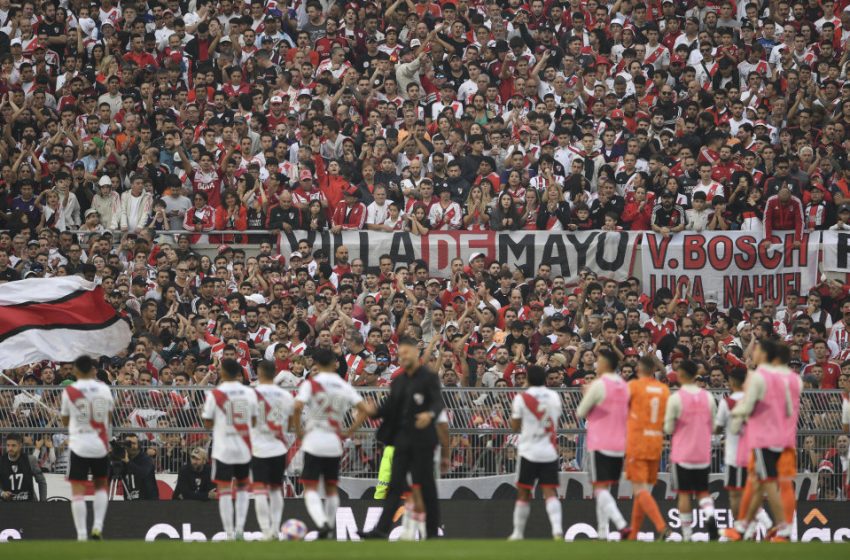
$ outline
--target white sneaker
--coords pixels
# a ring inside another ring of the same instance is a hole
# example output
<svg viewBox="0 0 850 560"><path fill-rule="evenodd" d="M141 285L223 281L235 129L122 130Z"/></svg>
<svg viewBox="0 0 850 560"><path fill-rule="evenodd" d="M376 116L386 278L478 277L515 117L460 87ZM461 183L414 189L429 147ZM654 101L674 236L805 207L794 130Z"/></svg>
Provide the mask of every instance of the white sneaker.
<svg viewBox="0 0 850 560"><path fill-rule="evenodd" d="M524 540L524 539L523 535L514 532L509 536L507 540L510 541L519 541Z"/></svg>
<svg viewBox="0 0 850 560"><path fill-rule="evenodd" d="M276 532L272 529L269 529L263 533L263 540L266 541L276 541L278 540L278 536Z"/></svg>

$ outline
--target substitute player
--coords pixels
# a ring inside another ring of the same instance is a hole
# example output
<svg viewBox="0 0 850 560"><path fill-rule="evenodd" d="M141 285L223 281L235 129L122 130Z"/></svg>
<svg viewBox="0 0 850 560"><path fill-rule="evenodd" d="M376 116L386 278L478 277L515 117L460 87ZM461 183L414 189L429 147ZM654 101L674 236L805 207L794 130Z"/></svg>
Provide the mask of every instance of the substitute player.
<svg viewBox="0 0 850 560"><path fill-rule="evenodd" d="M257 396L257 421L251 432L253 451L252 466L254 504L258 523L266 540L276 540L284 506L283 485L287 448L285 440L285 431L289 429L294 408L294 399L289 393L275 384L276 368L272 362L264 361L258 365L258 384L255 389Z"/></svg>
<svg viewBox="0 0 850 560"><path fill-rule="evenodd" d="M678 506L682 527L683 541L691 541L693 516L692 511L692 494L697 496L700 510L704 513L710 539L715 540L719 537L715 516L714 502L709 493L709 475L711 459L711 440L716 410L716 404L711 394L695 384L697 365L685 359L677 369L678 378L681 384L681 389L669 397L664 422L664 431L672 436L670 457L673 464L673 485L678 495Z"/></svg>
<svg viewBox="0 0 850 560"><path fill-rule="evenodd" d="M374 410L365 402L357 391L338 374L338 361L336 355L327 350L318 349L313 352L313 360L320 372L301 384L294 404L293 426L299 438L303 440L304 462L302 473L305 505L322 538L334 538L333 532L339 501L337 487L343 438L358 428ZM345 416L354 407L358 413L347 434L343 434L342 427ZM324 505L318 491L320 478L324 483L325 501Z"/></svg>
<svg viewBox="0 0 850 560"><path fill-rule="evenodd" d="M630 530L628 536L631 541L636 539L645 516L648 516L655 527L658 539L663 540L669 536L670 531L652 495L652 490L657 480L664 440L663 426L667 402L670 394L668 387L655 378L655 373L659 366L656 358L648 355L639 359L636 371L638 378L628 383L629 395L629 413L627 424L625 470L626 477L632 484L634 498Z"/></svg>
<svg viewBox="0 0 850 560"><path fill-rule="evenodd" d="M613 522L617 530L621 532L621 539L629 533L623 531L627 525L610 492L611 485L619 481L622 472L626 441L626 423L628 415L629 390L627 384L616 372L619 360L616 354L607 349L601 349L597 354L597 368L598 378L589 385L576 411L576 416L587 419L587 447L589 454L589 468L594 491L598 529L598 538L603 541L608 539L609 522Z"/></svg>
<svg viewBox="0 0 850 560"><path fill-rule="evenodd" d="M207 394L202 413L205 426L213 429L212 457L214 461L212 479L217 485L219 511L227 540L242 540L249 506L250 470L252 454L251 429L255 424L257 413L257 393L252 389L242 384L243 368L235 359L223 359L220 365L221 384ZM235 517L234 512L234 493L235 497Z"/></svg>
<svg viewBox="0 0 850 560"><path fill-rule="evenodd" d="M546 373L542 367L534 365L528 368L527 377L529 388L515 396L512 404L511 427L514 432L520 432L518 450L520 457L519 472L517 484L517 497L513 517L513 531L508 540L522 540L530 509L530 502L535 483L541 487L554 539L559 540L563 539L562 518L562 508L557 494L558 482L558 461L559 455L556 430L561 413L562 405L559 395L545 387Z"/></svg>
<svg viewBox="0 0 850 560"><path fill-rule="evenodd" d="M746 370L742 368L736 368L730 372L728 380L731 392L719 402L715 419L715 434L725 434L724 456L725 472L725 487L729 496L730 509L735 512L739 511L741 495L747 480L747 471L746 464L738 461L738 450L740 435L732 433L730 428L732 423L731 411L744 396L743 387L746 377Z"/></svg>
<svg viewBox="0 0 850 560"><path fill-rule="evenodd" d="M108 502L107 486L108 458L111 430L111 414L114 408L114 401L108 386L96 379L95 362L88 356L80 356L74 363L74 373L77 381L66 387L62 394L60 414L63 425L69 428L69 442L70 455L68 476L72 489L71 509L78 540L85 541L88 537L95 541L101 539ZM86 484L90 472L94 483L93 511L94 517L91 532L87 534Z"/></svg>
<svg viewBox="0 0 850 560"><path fill-rule="evenodd" d="M732 432L739 433L741 424L746 420L746 439L752 451L751 470L748 482L752 487L751 497L746 505L746 516L737 527L724 533L732 540L751 537L756 527L752 522L763 500L767 500L774 522L775 533L770 541L784 542L790 538L794 507L793 486L791 486L790 499L786 490L784 501L779 486L780 481L791 482L796 472L795 460L796 432L801 386L800 378L786 367L790 357L787 346L772 339L762 339L756 347L753 356L757 368L748 375L744 396L732 411L733 420ZM741 527L745 528L744 535L739 534Z"/></svg>

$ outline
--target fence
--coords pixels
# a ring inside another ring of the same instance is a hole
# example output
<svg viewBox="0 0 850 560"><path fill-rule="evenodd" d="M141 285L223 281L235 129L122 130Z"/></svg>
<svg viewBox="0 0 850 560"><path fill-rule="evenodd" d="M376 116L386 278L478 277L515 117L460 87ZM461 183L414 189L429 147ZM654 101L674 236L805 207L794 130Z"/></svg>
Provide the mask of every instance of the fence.
<svg viewBox="0 0 850 560"><path fill-rule="evenodd" d="M113 389L116 407L112 420L114 435L133 433L139 436L144 452L150 454L160 472L177 472L186 461L192 447L209 447L211 434L204 428L200 415L207 388L172 388L123 387ZM518 458L516 448L517 436L509 428L511 402L517 391L511 388L474 389L454 388L443 390L451 440L451 468L446 478L468 478L515 473ZM63 472L67 464L67 436L59 417L62 388L21 388L0 386L0 433L23 433L28 450L35 453L46 472ZM837 391L808 391L803 393L798 431L798 467L801 472L817 473L820 467L831 466L832 474L825 469L818 475L820 493L842 493L842 457L847 454L847 436L843 436L840 413L843 395ZM561 471L584 471L584 427L574 414L582 395L578 389L560 389L564 409L558 426ZM359 433L345 442L342 469L344 476L359 478L376 478L383 448L374 437L376 423L367 423ZM723 435L713 438L712 473L723 472ZM301 456L293 450L287 473L294 478L300 473ZM386 389L360 389L366 399L378 401L386 394ZM661 471L669 471L668 449L665 445ZM289 435L290 445L295 446L294 436Z"/></svg>

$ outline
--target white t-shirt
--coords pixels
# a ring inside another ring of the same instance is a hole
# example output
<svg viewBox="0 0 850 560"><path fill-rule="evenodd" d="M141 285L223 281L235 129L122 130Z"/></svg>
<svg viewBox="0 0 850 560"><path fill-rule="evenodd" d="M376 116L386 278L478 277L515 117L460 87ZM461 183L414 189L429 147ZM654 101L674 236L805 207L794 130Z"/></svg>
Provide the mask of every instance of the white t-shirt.
<svg viewBox="0 0 850 560"><path fill-rule="evenodd" d="M558 459L558 453L556 429L561 415L562 403L557 393L541 386L532 386L522 393L516 395L512 404L512 418L522 421L518 447L520 457L535 463L545 463L554 461Z"/></svg>
<svg viewBox="0 0 850 560"><path fill-rule="evenodd" d="M110 417L115 404L110 389L106 384L94 379L85 379L77 381L66 387L62 394L61 407L61 415L69 418L69 449L78 456L85 458L102 458L106 456L109 450L109 442L111 435Z"/></svg>
<svg viewBox="0 0 850 560"><path fill-rule="evenodd" d="M746 466L737 464L737 453L740 436L740 434L733 434L730 428L732 419L730 407L726 397L720 400L715 418L715 428L724 428L725 438L724 463L728 466ZM741 390L729 395L729 399L733 400L732 408L743 398L744 394Z"/></svg>
<svg viewBox="0 0 850 560"><path fill-rule="evenodd" d="M257 400L257 421L251 432L251 437L254 457L263 458L282 456L288 451L285 441L285 432L294 408L294 399L290 393L275 385L264 384L256 386Z"/></svg>
<svg viewBox="0 0 850 560"><path fill-rule="evenodd" d="M341 429L345 416L350 409L363 400L357 391L337 374L321 372L300 385L296 400L305 404L304 423L305 434L302 447L305 452L317 457L340 457L342 453Z"/></svg>
<svg viewBox="0 0 850 560"><path fill-rule="evenodd" d="M305 378L297 376L290 370L281 370L274 379L274 384L283 388L295 388L299 387Z"/></svg>
<svg viewBox="0 0 850 560"><path fill-rule="evenodd" d="M213 420L212 458L230 465L249 463L252 455L251 445L251 425L257 414L257 396L253 389L235 381L222 382L217 388L208 392L201 416L206 420Z"/></svg>

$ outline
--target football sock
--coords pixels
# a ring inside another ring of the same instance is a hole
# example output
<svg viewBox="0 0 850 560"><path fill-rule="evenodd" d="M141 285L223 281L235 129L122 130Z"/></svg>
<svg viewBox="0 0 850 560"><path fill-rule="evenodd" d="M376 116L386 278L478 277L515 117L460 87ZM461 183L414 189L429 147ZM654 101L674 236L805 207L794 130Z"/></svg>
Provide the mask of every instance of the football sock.
<svg viewBox="0 0 850 560"><path fill-rule="evenodd" d="M553 536L559 537L563 537L562 520L562 509L560 500L557 497L553 496L545 500L545 504L547 513L551 526Z"/></svg>
<svg viewBox="0 0 850 560"><path fill-rule="evenodd" d="M515 535L523 536L530 511L530 506L529 502L516 500L513 515L513 531Z"/></svg>
<svg viewBox="0 0 850 560"><path fill-rule="evenodd" d="M84 495L75 495L72 499L71 507L73 519L77 534L78 540L87 540L87 509Z"/></svg>
<svg viewBox="0 0 850 560"><path fill-rule="evenodd" d="M93 511L94 515L93 528L94 529L102 532L108 504L108 497L106 489L98 489L100 490L95 490L93 502Z"/></svg>
<svg viewBox="0 0 850 560"><path fill-rule="evenodd" d="M235 500L235 532L238 534L243 532L247 517L250 501L250 493L246 490L237 490Z"/></svg>
<svg viewBox="0 0 850 560"><path fill-rule="evenodd" d="M320 496L316 490L305 490L304 495L305 506L309 514L317 528L323 528L327 523L326 515Z"/></svg>

